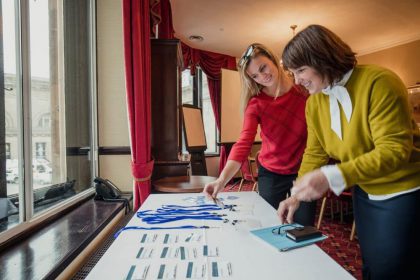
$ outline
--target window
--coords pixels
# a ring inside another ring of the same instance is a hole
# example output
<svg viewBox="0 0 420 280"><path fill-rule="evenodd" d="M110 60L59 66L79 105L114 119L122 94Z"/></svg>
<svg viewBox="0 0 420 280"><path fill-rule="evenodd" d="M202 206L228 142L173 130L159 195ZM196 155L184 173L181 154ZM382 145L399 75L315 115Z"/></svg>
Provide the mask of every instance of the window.
<svg viewBox="0 0 420 280"><path fill-rule="evenodd" d="M197 67L195 76L191 76L190 69L187 69L182 72L182 104L190 104L202 108L203 119L207 145L207 149L204 153L208 155L211 154L218 154L217 137L217 128L209 92L207 77L203 71ZM183 152L185 152L185 145L184 134L183 137Z"/></svg>
<svg viewBox="0 0 420 280"><path fill-rule="evenodd" d="M95 120L92 116L94 106L93 77L94 70L90 62L94 54L92 46L92 0L70 1L31 0L21 1L0 0L0 12L2 28L0 38L0 73L5 73L0 78L0 90L5 98L0 101L0 112L5 117L0 119L0 142L6 143L0 150L0 161L5 162L5 170L0 170L0 175L7 184L0 184L0 198L7 203L7 215L0 217L0 233L30 220L42 212L47 213L62 202L90 188L92 179L96 172L96 162L88 151L95 150L97 145L91 140L95 129Z"/></svg>
<svg viewBox="0 0 420 280"><path fill-rule="evenodd" d="M182 72L182 82L181 80L182 88L182 104L188 104L193 105L193 76L190 75L190 69L188 68Z"/></svg>
<svg viewBox="0 0 420 280"><path fill-rule="evenodd" d="M48 130L51 126L51 115L48 113L44 114L40 117L40 118L38 122L38 127L43 128L47 128Z"/></svg>
<svg viewBox="0 0 420 280"><path fill-rule="evenodd" d="M46 157L46 143L44 142L40 143L36 143L35 154L36 152L35 158L38 159L45 159Z"/></svg>
<svg viewBox="0 0 420 280"><path fill-rule="evenodd" d="M6 143L5 146L6 144L5 149L6 155L6 159L11 159L10 148L10 143Z"/></svg>
<svg viewBox="0 0 420 280"><path fill-rule="evenodd" d="M203 119L206 134L207 150L204 152L208 154L213 154L218 153L216 142L217 136L217 129L213 109L210 97L209 89L207 79L207 77L204 72L200 71L199 74L199 83L201 91L201 95Z"/></svg>

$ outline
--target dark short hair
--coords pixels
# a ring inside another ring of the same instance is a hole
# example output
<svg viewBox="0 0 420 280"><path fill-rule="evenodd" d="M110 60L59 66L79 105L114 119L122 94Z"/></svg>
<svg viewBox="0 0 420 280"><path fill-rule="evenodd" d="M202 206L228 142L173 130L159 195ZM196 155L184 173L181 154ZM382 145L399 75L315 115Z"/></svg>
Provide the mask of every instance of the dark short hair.
<svg viewBox="0 0 420 280"><path fill-rule="evenodd" d="M313 67L324 79L327 78L329 83L341 80L344 75L356 65L357 61L355 55L356 53L352 51L350 47L334 33L328 29L320 25L310 25L301 31L291 40L287 44L282 55L282 60L283 64L286 69L296 69L305 66Z"/></svg>

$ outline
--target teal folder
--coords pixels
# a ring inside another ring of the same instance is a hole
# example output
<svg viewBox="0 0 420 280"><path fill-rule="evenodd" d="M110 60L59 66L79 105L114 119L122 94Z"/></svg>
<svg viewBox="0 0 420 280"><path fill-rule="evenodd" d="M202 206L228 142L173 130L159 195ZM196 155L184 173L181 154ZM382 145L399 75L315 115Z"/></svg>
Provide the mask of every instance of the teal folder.
<svg viewBox="0 0 420 280"><path fill-rule="evenodd" d="M283 252L313 244L313 243L324 240L328 237L325 234L320 237L314 238L298 242L296 242L286 237L286 234L274 234L272 231L278 229L280 225L276 226L263 228L252 230L250 231L251 233L275 248ZM290 229L294 227L299 227L299 224L291 224Z"/></svg>

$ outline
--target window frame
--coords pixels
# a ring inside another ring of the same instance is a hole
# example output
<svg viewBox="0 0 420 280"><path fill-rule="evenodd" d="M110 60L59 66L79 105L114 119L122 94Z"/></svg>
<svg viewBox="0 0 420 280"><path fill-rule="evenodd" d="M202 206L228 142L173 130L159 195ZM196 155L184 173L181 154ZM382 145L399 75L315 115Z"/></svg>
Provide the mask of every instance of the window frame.
<svg viewBox="0 0 420 280"><path fill-rule="evenodd" d="M195 73L196 73L192 78L193 82L192 89L192 94L193 106L197 106L198 108L203 109L203 81L202 83L203 75L203 71L199 66L195 66ZM219 135L219 131L217 127L217 124L215 124L215 148L216 152L209 152L205 151L205 157L216 157L220 156L220 147L218 144ZM190 67L189 67L183 71L187 70L191 71ZM183 147L185 146L183 142Z"/></svg>
<svg viewBox="0 0 420 280"><path fill-rule="evenodd" d="M31 111L30 39L29 0L17 0L15 4L16 52L16 80L19 81L16 85L17 104L20 109L17 120L18 124L17 128L18 132L18 160L23 164L19 164L19 174L23 174L19 179L19 224L0 233L0 247L10 243L14 240L26 235L30 231L43 225L58 216L59 216L88 198L92 197L95 192L92 183L89 188L78 193L71 197L66 199L35 215L34 208L34 196L32 165L32 158L36 158L32 153L33 143L32 134ZM89 74L90 114L90 150L88 154L88 159L90 162L91 174L92 178L98 175L98 147L97 102L97 80L96 59L97 55L96 46L96 0L87 0L89 7L89 20L88 24L89 34L88 38L90 66Z"/></svg>

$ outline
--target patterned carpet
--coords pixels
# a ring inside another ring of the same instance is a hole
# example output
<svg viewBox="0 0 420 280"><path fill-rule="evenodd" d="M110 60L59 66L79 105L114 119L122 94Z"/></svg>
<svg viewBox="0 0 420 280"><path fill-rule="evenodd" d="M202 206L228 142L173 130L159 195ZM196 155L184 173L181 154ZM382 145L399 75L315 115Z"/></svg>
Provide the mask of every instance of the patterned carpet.
<svg viewBox="0 0 420 280"><path fill-rule="evenodd" d="M317 245L323 250L332 258L357 279L362 279L361 272L362 263L360 254L360 250L357 238L357 232L354 240L350 242L350 236L353 219L351 212L351 203L343 202L343 218L341 222L339 207L340 203L341 202L333 201L333 209L335 214L331 218L331 204L329 200L326 204L325 213L321 225L321 231L330 237ZM238 184L226 186L225 191L238 191ZM252 185L251 183L247 183L243 186L242 191L251 191ZM320 208L320 203L318 203L318 208ZM316 216L316 221L319 219Z"/></svg>

